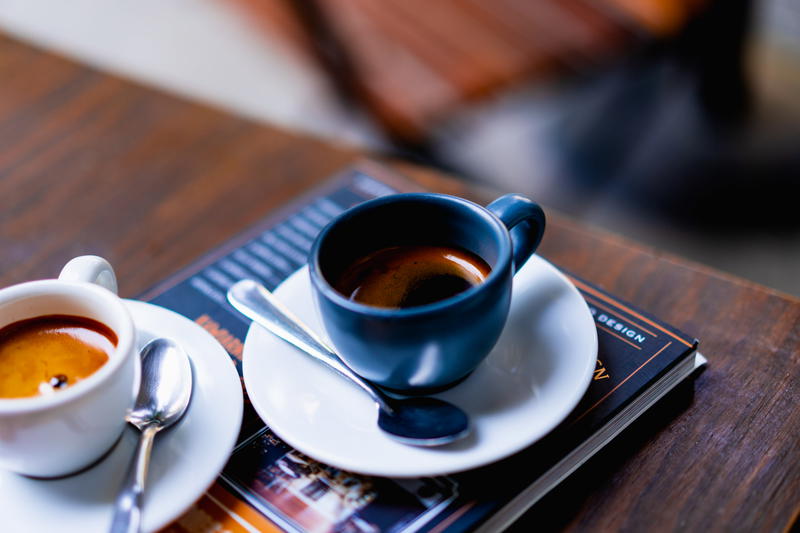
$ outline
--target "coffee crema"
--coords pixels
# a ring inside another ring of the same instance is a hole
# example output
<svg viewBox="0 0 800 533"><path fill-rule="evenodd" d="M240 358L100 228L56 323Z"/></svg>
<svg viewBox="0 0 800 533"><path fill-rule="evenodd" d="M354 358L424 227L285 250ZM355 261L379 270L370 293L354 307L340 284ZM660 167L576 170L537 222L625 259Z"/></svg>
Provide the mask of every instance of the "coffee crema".
<svg viewBox="0 0 800 533"><path fill-rule="evenodd" d="M108 361L118 342L116 334L104 324L88 318L69 315L45 315L12 323L0 329L0 398L14 398L31 397L50 393L71 386L93 374Z"/></svg>
<svg viewBox="0 0 800 533"><path fill-rule="evenodd" d="M480 257L466 250L454 247L421 245L405 245L382 248L359 258L347 267L333 284L336 289L351 300L368 305L389 308L405 308L428 304L454 296L484 281L491 271L490 266Z"/></svg>

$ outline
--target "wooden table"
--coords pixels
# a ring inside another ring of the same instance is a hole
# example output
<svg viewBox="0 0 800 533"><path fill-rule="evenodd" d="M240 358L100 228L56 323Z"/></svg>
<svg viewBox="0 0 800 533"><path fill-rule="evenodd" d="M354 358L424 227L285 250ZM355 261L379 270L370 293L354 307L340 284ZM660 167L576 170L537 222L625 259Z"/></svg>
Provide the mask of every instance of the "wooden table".
<svg viewBox="0 0 800 533"><path fill-rule="evenodd" d="M67 259L85 253L98 253L116 266L125 297L137 294L323 180L327 176L364 156L360 151L258 124L109 76L0 36L0 286L55 275ZM521 519L516 528L582 530L784 531L798 524L800 500L800 300L636 244L549 212L550 222L541 251L544 256L701 339L701 348L711 365L696 383L694 398L672 394ZM493 196L431 171L397 163L389 164L409 176L414 186L459 194L483 201Z"/></svg>

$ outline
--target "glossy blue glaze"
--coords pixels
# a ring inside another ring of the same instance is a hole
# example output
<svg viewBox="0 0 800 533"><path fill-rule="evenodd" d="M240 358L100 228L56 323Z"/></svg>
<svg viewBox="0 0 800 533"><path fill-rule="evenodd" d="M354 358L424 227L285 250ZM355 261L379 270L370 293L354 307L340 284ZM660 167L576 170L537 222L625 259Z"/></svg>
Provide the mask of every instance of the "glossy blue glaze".
<svg viewBox="0 0 800 533"><path fill-rule="evenodd" d="M510 194L501 197L489 204L486 208L493 212L510 230L514 246L513 257L515 272L520 268L534 252L540 243L545 229L545 216L541 207L533 201L516 194Z"/></svg>
<svg viewBox="0 0 800 533"><path fill-rule="evenodd" d="M412 394L428 392L448 386L467 376L491 350L502 331L509 310L514 265L521 266L536 249L544 230L544 214L537 204L514 194L501 197L486 208L460 198L432 193L411 193L387 196L363 203L343 213L323 229L313 245L310 256L310 274L316 301L327 332L343 360L358 374L379 385ZM383 247L404 244L450 245L466 249L482 257L493 270L483 283L447 299L425 305L400 309L379 308L351 301L331 286L344 268L357 258Z"/></svg>

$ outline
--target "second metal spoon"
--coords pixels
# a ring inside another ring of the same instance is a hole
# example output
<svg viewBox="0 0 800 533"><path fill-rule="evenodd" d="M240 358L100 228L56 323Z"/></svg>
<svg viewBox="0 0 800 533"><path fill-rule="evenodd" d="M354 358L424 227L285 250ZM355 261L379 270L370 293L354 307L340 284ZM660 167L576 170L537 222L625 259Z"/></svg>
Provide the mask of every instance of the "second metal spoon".
<svg viewBox="0 0 800 533"><path fill-rule="evenodd" d="M139 442L135 455L116 500L110 533L135 533L140 530L142 502L151 449L156 433L176 423L186 411L192 394L192 374L190 360L185 351L174 341L163 338L157 338L143 347L141 351L142 372L140 389L134 407L127 416L127 421L141 431Z"/></svg>
<svg viewBox="0 0 800 533"><path fill-rule="evenodd" d="M469 431L469 422L467 414L459 408L442 400L426 397L398 399L390 397L356 374L312 331L288 310L277 298L258 282L251 280L243 280L234 284L228 291L228 299L235 308L264 328L331 368L357 385L370 396L379 408L378 425L389 436L402 443L420 446L435 446L447 444L465 436Z"/></svg>

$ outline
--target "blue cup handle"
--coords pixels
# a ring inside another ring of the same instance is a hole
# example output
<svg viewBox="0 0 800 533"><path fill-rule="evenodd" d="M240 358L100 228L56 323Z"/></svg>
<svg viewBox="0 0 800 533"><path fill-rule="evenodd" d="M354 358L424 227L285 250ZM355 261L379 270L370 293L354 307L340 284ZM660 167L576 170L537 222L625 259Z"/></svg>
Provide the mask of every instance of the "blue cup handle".
<svg viewBox="0 0 800 533"><path fill-rule="evenodd" d="M518 271L535 251L541 242L545 227L545 215L541 207L536 203L524 197L514 194L508 194L497 199L488 205L487 209L496 215L508 229L512 238L514 273Z"/></svg>

